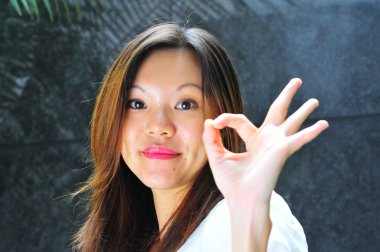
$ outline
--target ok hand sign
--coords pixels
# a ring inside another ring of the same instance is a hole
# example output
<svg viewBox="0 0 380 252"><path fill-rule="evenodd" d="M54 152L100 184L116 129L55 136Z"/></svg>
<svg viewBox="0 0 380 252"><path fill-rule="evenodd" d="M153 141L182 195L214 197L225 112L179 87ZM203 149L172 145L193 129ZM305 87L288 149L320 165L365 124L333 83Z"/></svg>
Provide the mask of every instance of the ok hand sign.
<svg viewBox="0 0 380 252"><path fill-rule="evenodd" d="M240 204L251 201L260 202L269 204L270 197L285 162L290 156L304 145L314 139L324 130L328 127L328 123L322 120L317 122L311 126L299 131L300 127L311 113L318 105L317 99L310 99L305 103L295 112L286 119L287 112L293 97L303 82L299 79L292 79L280 94L271 106L263 124L258 128L249 121L244 115L238 114L222 114L213 120L209 119L205 121L205 128L203 136L206 151L216 184L228 202L235 202ZM233 153L227 150L223 145L220 134L220 129L227 127L235 129L246 145L247 151L244 153Z"/></svg>

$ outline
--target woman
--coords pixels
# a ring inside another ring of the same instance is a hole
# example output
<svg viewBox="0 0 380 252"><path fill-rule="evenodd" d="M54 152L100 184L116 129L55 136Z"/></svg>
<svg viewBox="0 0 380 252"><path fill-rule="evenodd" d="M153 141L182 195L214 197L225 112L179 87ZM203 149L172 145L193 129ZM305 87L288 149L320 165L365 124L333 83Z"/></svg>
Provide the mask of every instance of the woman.
<svg viewBox="0 0 380 252"><path fill-rule="evenodd" d="M300 126L319 103L313 98L285 120L288 107L293 96L302 83L299 79L292 79L273 104L262 126L258 129L243 114L242 103L236 74L226 52L217 39L202 29L194 28L182 28L174 24L161 24L152 27L137 36L125 47L106 74L96 102L92 121L91 142L94 170L87 184L76 193L89 192L89 217L75 236L75 248L82 251L274 251L308 250L302 227L293 216L282 198L273 191L282 167L288 157L328 127L327 122L321 121L299 132Z"/></svg>

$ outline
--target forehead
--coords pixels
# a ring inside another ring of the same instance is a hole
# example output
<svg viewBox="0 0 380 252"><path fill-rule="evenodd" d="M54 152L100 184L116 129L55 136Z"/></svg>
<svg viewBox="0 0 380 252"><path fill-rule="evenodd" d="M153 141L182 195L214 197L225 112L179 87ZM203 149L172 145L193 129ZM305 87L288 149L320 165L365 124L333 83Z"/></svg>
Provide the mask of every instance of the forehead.
<svg viewBox="0 0 380 252"><path fill-rule="evenodd" d="M159 48L153 49L148 51L143 58L142 63L141 61L140 66L148 61L150 61L153 59L160 59L169 57L174 58L185 58L194 62L194 63L198 63L198 56L194 50L190 48L185 47L173 48L169 48L171 47L165 48Z"/></svg>
<svg viewBox="0 0 380 252"><path fill-rule="evenodd" d="M173 86L188 83L192 83L201 85L202 81L201 67L200 66L197 54L193 50L186 48L177 48L175 49L158 49L148 53L137 68L137 72L133 82L134 85L144 85L158 83L163 85L162 81Z"/></svg>

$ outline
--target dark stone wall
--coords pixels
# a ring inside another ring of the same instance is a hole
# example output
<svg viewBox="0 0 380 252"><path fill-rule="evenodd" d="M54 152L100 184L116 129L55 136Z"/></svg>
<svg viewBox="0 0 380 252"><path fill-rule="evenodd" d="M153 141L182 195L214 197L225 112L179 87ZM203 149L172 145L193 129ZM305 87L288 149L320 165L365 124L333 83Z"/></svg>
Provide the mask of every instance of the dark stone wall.
<svg viewBox="0 0 380 252"><path fill-rule="evenodd" d="M306 126L322 118L329 120L330 128L319 137L288 160L279 180L277 190L286 200L304 228L311 251L378 251L380 247L379 195L380 117L380 25L380 2L375 0L337 0L219 1L215 0L207 1L114 1L100 1L98 10L87 3L81 5L81 20L72 12L71 24L63 16L50 23L46 12L42 11L40 20L32 20L27 14L19 18L7 0L0 2L0 207L1 251L70 251L70 238L82 219L79 214L83 209L74 201L69 204L66 196L89 176L90 166L88 152L88 127L96 93L107 67L122 46L145 27L160 20L186 21L206 29L219 37L229 51L240 77L247 115L256 125L261 123L270 104L290 78L297 76L303 79L303 86L295 98L291 111L311 97L319 98L320 106L307 122Z"/></svg>

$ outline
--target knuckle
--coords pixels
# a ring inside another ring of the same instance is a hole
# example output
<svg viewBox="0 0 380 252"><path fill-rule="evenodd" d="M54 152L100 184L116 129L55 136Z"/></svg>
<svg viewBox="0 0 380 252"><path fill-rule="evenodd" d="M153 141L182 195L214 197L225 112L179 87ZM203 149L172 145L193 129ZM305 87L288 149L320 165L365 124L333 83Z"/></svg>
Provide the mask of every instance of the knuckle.
<svg viewBox="0 0 380 252"><path fill-rule="evenodd" d="M242 120L246 120L248 118L243 114L236 114L236 117Z"/></svg>

